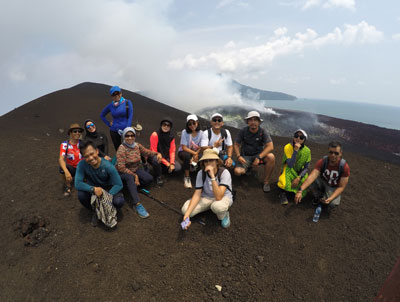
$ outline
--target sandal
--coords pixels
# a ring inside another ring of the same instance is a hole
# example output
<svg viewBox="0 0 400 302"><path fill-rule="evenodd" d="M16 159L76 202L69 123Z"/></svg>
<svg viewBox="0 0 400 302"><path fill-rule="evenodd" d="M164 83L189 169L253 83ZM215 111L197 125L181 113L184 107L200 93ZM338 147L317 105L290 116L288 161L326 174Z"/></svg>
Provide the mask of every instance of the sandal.
<svg viewBox="0 0 400 302"><path fill-rule="evenodd" d="M64 192L64 197L67 197L71 195L71 188L72 187L66 186Z"/></svg>

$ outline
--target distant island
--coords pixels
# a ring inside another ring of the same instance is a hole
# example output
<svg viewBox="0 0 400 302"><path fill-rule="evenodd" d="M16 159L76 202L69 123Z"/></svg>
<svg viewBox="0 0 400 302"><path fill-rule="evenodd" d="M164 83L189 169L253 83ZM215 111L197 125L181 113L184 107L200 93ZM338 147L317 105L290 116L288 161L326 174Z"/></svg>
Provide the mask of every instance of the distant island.
<svg viewBox="0 0 400 302"><path fill-rule="evenodd" d="M297 99L297 97L295 96L279 92L270 91L264 90L259 89L244 85L234 80L232 80L233 85L237 87L242 97L249 99L266 100L290 100L292 101Z"/></svg>

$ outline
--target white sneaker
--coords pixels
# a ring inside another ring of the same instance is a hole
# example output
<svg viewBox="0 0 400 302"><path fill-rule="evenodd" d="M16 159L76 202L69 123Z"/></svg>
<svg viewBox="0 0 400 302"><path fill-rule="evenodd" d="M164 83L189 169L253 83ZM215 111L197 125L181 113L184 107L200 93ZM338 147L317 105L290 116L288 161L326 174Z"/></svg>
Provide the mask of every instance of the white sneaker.
<svg viewBox="0 0 400 302"><path fill-rule="evenodd" d="M184 177L184 187L187 188L191 189L192 187L191 181L190 177Z"/></svg>

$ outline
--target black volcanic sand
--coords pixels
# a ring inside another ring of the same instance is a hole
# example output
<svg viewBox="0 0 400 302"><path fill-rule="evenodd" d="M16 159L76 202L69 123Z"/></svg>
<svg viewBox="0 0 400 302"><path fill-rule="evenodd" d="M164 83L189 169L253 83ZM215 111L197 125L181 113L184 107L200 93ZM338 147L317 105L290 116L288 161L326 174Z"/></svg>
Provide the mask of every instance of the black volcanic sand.
<svg viewBox="0 0 400 302"><path fill-rule="evenodd" d="M71 197L64 199L58 169L58 146L66 137L58 129L67 129L71 122L82 122L87 118L94 118L100 130L106 130L99 117L100 110L109 102L108 86L85 83L72 88L49 94L25 105L1 117L0 157L2 191L0 197L1 214L0 261L0 301L207 301L370 301L375 297L400 254L399 192L400 167L345 151L345 157L351 167L351 177L339 209L329 217L323 216L317 225L311 219L314 210L309 199L297 206L292 203L285 207L279 204L276 185L279 169L278 164L273 174L272 193L262 193L260 179L253 177L234 178L234 187L238 190L237 198L230 211L232 224L229 229L222 229L212 212L199 215L207 225L196 223L186 233L180 230L180 216L145 197L141 199L151 216L147 219L140 219L132 209L129 200L118 216L118 226L111 230L101 226L94 228L90 225L91 214L81 206L74 191ZM150 133L158 127L160 119L166 115L173 117L175 132L183 129L187 113L183 112L136 94L125 92L125 96L133 100L135 117L145 128L138 141L148 146ZM168 179L163 188L152 187L152 194L178 210L194 191L183 189L182 174ZM289 140L285 138L273 137L277 162L281 161L283 147ZM326 146L310 143L313 157L312 164L326 152ZM220 293L214 285L223 286Z"/></svg>

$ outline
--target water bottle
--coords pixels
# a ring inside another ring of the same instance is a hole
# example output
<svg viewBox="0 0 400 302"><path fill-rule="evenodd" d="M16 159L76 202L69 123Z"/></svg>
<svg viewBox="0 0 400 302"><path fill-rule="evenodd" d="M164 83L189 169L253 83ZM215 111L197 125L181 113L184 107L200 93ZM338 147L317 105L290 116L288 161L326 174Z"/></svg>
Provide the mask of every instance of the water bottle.
<svg viewBox="0 0 400 302"><path fill-rule="evenodd" d="M321 205L318 205L318 206L315 211L313 218L313 222L316 222L314 223L318 222L322 210Z"/></svg>

